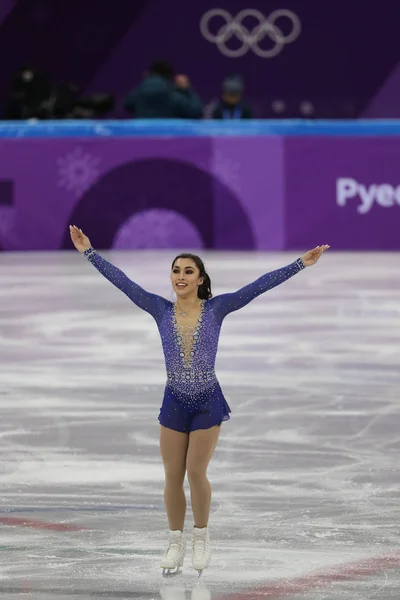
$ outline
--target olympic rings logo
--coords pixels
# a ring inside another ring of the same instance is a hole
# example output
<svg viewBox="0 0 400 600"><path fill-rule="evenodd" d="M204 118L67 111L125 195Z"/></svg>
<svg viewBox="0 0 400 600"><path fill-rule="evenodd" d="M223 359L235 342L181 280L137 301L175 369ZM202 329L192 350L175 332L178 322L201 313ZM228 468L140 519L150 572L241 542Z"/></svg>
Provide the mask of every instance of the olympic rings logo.
<svg viewBox="0 0 400 600"><path fill-rule="evenodd" d="M267 19L260 11L253 9L247 9L240 11L235 18L227 11L223 9L212 9L204 13L200 21L200 30L204 38L208 41L215 44L223 55L232 58L237 58L243 56L251 49L260 58L271 58L277 56L282 50L284 45L294 42L299 36L301 32L301 23L299 17L289 9L279 9L272 12ZM281 29L276 25L276 21L283 18L289 20L291 24L291 32L285 36ZM211 33L209 28L210 22L216 17L224 18L225 22L215 34ZM226 44L232 37L236 37L242 43L238 49L229 49ZM262 49L259 44L266 36L275 43L271 49ZM244 19L252 17L258 21L257 25L251 30L243 24Z"/></svg>

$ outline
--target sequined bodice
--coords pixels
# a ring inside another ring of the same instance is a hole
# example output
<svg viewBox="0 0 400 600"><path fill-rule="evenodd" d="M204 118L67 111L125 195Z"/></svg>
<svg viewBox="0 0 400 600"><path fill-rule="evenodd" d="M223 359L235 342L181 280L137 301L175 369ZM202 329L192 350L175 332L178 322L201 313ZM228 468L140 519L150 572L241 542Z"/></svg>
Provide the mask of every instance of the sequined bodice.
<svg viewBox="0 0 400 600"><path fill-rule="evenodd" d="M212 386L216 382L215 363L221 326L224 318L230 313L243 307L260 294L282 283L305 268L301 258L287 266L268 273L234 293L223 294L202 302L201 312L196 326L187 327L177 322L174 304L158 295L148 292L131 280L119 269L104 259L91 248L84 252L89 261L111 282L125 293L137 306L150 313L156 321L160 333L165 360L168 382L173 389L193 397Z"/></svg>
<svg viewBox="0 0 400 600"><path fill-rule="evenodd" d="M186 367L189 368L194 354L194 341L195 341L197 326L185 325L179 324L181 325L177 325L177 339L179 339L181 355L184 360Z"/></svg>
<svg viewBox="0 0 400 600"><path fill-rule="evenodd" d="M214 370L220 330L220 326L216 321L208 301L203 300L202 307L196 326L187 326L177 322L173 303L158 324L164 353L168 381L171 386L179 389L185 393L194 393L216 381Z"/></svg>
<svg viewBox="0 0 400 600"><path fill-rule="evenodd" d="M175 331L175 338L179 348L179 353L185 364L186 368L190 368L195 352L200 336L201 330L203 325L205 300L201 301L201 309L197 321L194 325L178 321L176 314L176 305L173 305L172 312L172 325Z"/></svg>

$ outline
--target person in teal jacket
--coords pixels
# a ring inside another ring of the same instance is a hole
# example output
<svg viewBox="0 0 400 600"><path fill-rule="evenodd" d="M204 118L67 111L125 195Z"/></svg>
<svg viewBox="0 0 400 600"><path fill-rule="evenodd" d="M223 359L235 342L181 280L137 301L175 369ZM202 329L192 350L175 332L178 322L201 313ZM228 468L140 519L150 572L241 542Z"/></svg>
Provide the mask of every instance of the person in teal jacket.
<svg viewBox="0 0 400 600"><path fill-rule="evenodd" d="M146 119L153 118L169 118L198 119L203 117L203 108L201 100L190 84L189 78L185 75L175 75L172 65L167 60L155 63L151 66L145 79L129 94L124 103L124 109L134 117Z"/></svg>

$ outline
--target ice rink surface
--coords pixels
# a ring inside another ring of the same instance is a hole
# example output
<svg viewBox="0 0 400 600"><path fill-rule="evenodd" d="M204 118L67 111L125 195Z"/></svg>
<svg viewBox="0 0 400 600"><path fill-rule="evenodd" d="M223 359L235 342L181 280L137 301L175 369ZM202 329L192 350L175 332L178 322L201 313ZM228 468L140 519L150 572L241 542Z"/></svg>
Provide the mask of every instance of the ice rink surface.
<svg viewBox="0 0 400 600"><path fill-rule="evenodd" d="M220 441L208 471L213 490L210 526L213 551L212 563L199 582L187 556L182 575L164 580L159 565L167 543L167 524L163 501L164 474L158 448L159 428L157 419L166 380L161 345L154 319L137 308L76 252L13 254L0 254L0 476L0 597L7 599L52 600L128 599L167 600L355 600L400 598L400 457L400 370L400 284L399 253L335 253L332 249L317 263L225 319L221 335L216 371L233 414L223 426ZM235 290L264 273L294 261L300 253L202 253L216 294ZM168 276L174 251L103 253L140 285L173 300ZM187 536L193 526L188 494Z"/></svg>

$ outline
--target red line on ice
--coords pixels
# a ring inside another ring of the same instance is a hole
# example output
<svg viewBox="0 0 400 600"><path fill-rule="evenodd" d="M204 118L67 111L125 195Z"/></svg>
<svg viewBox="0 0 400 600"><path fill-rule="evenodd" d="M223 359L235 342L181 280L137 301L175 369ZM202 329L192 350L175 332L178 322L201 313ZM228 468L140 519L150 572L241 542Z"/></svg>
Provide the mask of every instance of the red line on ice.
<svg viewBox="0 0 400 600"><path fill-rule="evenodd" d="M400 567L400 555L388 555L365 560L337 567L333 567L325 572L317 573L301 576L296 578L279 581L272 581L261 586L250 590L218 596L217 600L248 600L258 598L266 598L269 600L277 600L300 593L309 592L319 587L328 585L335 582L342 582L354 580L376 574L384 570L392 569Z"/></svg>
<svg viewBox="0 0 400 600"><path fill-rule="evenodd" d="M0 516L0 525L15 526L27 527L57 531L81 531L86 529L86 528L74 525L44 522L30 519L10 517L6 517Z"/></svg>

